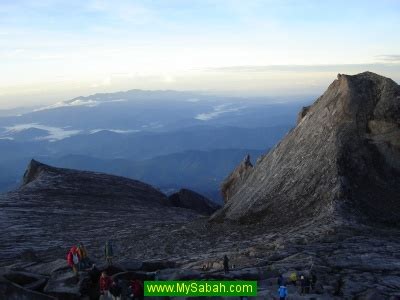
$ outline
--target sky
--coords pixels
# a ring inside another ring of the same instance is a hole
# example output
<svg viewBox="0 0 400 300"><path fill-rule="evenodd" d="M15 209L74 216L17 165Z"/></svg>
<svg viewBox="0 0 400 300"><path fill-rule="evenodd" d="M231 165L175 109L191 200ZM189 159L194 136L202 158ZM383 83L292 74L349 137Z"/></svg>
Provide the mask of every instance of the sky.
<svg viewBox="0 0 400 300"><path fill-rule="evenodd" d="M23 106L50 104L82 95L132 89L158 89L191 90L209 93L245 96L280 96L289 97L322 93L338 73L353 74L368 70L390 77L400 83L400 0L363 1L277 0L155 0L149 1L107 0L0 0L0 109Z"/></svg>

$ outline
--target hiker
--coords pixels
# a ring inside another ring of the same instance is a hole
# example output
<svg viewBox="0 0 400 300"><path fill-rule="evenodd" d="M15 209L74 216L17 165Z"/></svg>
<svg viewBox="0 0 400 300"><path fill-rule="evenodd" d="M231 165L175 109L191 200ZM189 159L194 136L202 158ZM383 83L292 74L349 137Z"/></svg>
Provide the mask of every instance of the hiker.
<svg viewBox="0 0 400 300"><path fill-rule="evenodd" d="M142 284L140 280L136 279L135 280L131 280L131 295L132 299L142 300L144 297L144 292Z"/></svg>
<svg viewBox="0 0 400 300"><path fill-rule="evenodd" d="M112 295L113 299L114 300L121 300L122 290L121 283L120 285L120 280L117 280L117 281L113 283L109 290L111 295Z"/></svg>
<svg viewBox="0 0 400 300"><path fill-rule="evenodd" d="M280 274L277 281L278 287L283 286L281 285L285 285L285 280L282 274Z"/></svg>
<svg viewBox="0 0 400 300"><path fill-rule="evenodd" d="M305 291L305 288L306 284L304 275L301 275L300 280L301 291L300 294L303 295L304 295Z"/></svg>
<svg viewBox="0 0 400 300"><path fill-rule="evenodd" d="M224 269L225 274L229 273L229 260L227 256L228 255L224 255L223 263Z"/></svg>
<svg viewBox="0 0 400 300"><path fill-rule="evenodd" d="M107 240L107 241L104 248L105 257L106 261L109 266L112 265L113 253L113 245L111 240Z"/></svg>
<svg viewBox="0 0 400 300"><path fill-rule="evenodd" d="M89 268L88 274L91 282L93 283L97 282L100 276L101 276L101 272L95 265L94 263L90 269Z"/></svg>
<svg viewBox="0 0 400 300"><path fill-rule="evenodd" d="M101 296L100 299L106 300L111 299L110 289L113 283L112 279L109 277L105 271L104 270L101 274L100 281L99 279L100 292Z"/></svg>
<svg viewBox="0 0 400 300"><path fill-rule="evenodd" d="M280 286L278 290L279 299L281 300L285 300L288 294L286 286L284 284Z"/></svg>
<svg viewBox="0 0 400 300"><path fill-rule="evenodd" d="M67 262L68 264L72 269L75 275L78 273L79 269L80 258L78 250L76 246L72 246L67 255Z"/></svg>
<svg viewBox="0 0 400 300"><path fill-rule="evenodd" d="M313 274L312 272L311 277L311 288L314 292L317 280L317 278L314 272Z"/></svg>
<svg viewBox="0 0 400 300"><path fill-rule="evenodd" d="M292 272L289 277L290 283L292 283L295 287L297 284L297 274L296 272Z"/></svg>
<svg viewBox="0 0 400 300"><path fill-rule="evenodd" d="M78 245L77 250L80 256L80 269L85 269L90 267L90 261L88 257L86 248L82 242L81 241Z"/></svg>

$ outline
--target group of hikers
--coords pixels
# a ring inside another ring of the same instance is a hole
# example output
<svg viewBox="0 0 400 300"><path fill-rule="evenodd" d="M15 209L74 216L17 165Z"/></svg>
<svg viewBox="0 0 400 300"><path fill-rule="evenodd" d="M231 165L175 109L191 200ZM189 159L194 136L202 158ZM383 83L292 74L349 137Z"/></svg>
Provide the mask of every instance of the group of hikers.
<svg viewBox="0 0 400 300"><path fill-rule="evenodd" d="M91 267L91 263L87 253L87 251L83 243L79 243L77 246L73 245L69 251L68 250L67 257L67 261L68 265L72 268L73 272L76 274L80 271L84 270Z"/></svg>
<svg viewBox="0 0 400 300"><path fill-rule="evenodd" d="M134 279L130 280L129 286L126 286L122 280L114 280L108 275L106 271L102 271L99 282L100 292L100 300L111 300L130 299L141 300L144 298L144 294L143 283L138 279Z"/></svg>
<svg viewBox="0 0 400 300"><path fill-rule="evenodd" d="M309 293L315 290L315 286L317 279L316 275L312 272L308 275L300 274L299 278L297 272L292 272L289 276L288 280L291 285L298 287L300 295L310 294ZM277 282L278 284L278 295L280 300L284 300L288 297L287 281L282 274L278 278ZM223 263L224 274L228 274L231 268L229 263L230 261L227 255L224 255L222 265ZM206 271L210 269L209 263L204 265L203 266L202 270ZM245 298L244 296L240 299ZM231 266L234 268L234 265Z"/></svg>
<svg viewBox="0 0 400 300"><path fill-rule="evenodd" d="M308 276L301 274L299 279L296 272L292 272L289 276L289 283L296 287L300 287L299 288L300 295L308 294L312 291L315 290L315 286L317 279L316 274L312 273ZM280 300L285 300L288 295L288 292L286 284L286 280L282 274L278 277L277 284L278 282L278 295L279 293Z"/></svg>
<svg viewBox="0 0 400 300"><path fill-rule="evenodd" d="M77 246L75 245L71 247L67 254L67 261L68 265L72 268L73 272L76 274L80 271L86 270L89 268L94 267L91 262L88 256L88 252L87 252L86 248L81 241ZM105 259L108 265L111 266L114 253L112 240L108 240L105 244L104 249L104 253Z"/></svg>
<svg viewBox="0 0 400 300"><path fill-rule="evenodd" d="M100 300L109 300L132 299L141 300L144 296L143 283L138 279L132 279L128 285L122 280L114 280L108 275L106 271L102 271L100 276L99 283ZM96 267L89 258L86 248L81 241L77 246L75 245L71 247L67 254L67 262L75 275L82 271L87 271L91 273L98 271ZM104 256L109 268L112 264L112 260L114 255L113 242L109 240L105 243L104 250Z"/></svg>
<svg viewBox="0 0 400 300"><path fill-rule="evenodd" d="M143 299L143 285L141 281L137 279L131 280L129 287L123 286L123 281L119 280L114 281L110 276L108 276L106 271L103 271L99 279L100 299L105 300L113 299L118 300L122 297L130 299ZM95 266L88 257L88 253L83 243L81 242L76 246L72 246L67 255L67 264L71 267L73 272L77 275L79 271L90 270L94 270ZM299 288L300 295L308 294L315 289L315 284L317 280L316 276L313 272L308 276L301 274L299 278L296 272L292 272L288 279L289 283ZM278 286L278 293L280 300L284 300L288 297L287 281L285 277L281 274L278 278L277 282ZM105 243L104 250L104 257L108 265L111 266L114 253L113 242L109 240ZM223 265L224 273L228 274L230 270L228 255L223 256ZM204 265L202 270L207 270L209 266Z"/></svg>

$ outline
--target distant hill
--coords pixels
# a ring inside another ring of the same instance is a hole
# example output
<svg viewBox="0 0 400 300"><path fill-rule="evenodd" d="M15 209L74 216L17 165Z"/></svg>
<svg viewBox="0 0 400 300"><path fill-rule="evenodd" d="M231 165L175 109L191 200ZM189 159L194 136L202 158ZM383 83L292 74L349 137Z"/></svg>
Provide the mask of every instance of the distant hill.
<svg viewBox="0 0 400 300"><path fill-rule="evenodd" d="M192 188L212 199L221 199L217 188L222 180L246 154L247 149L253 150L252 157L258 156L259 152L271 148L294 126L297 112L308 100L289 102L283 102L268 98L246 98L215 96L192 92L131 90L123 92L96 94L60 102L48 106L31 109L18 109L19 114L3 114L0 119L0 192L9 190L17 185L25 167L31 158L39 158L56 165L107 172L145 180L161 188L167 192L174 192L183 187Z"/></svg>
<svg viewBox="0 0 400 300"><path fill-rule="evenodd" d="M96 171L100 171L135 179L142 180L162 189L166 193L172 193L182 188L187 188L198 192L218 202L222 201L219 189L222 180L234 167L239 162L249 153L255 159L265 151L261 150L229 149L222 150L202 151L189 151L156 157L151 159L140 161L132 161L124 159L119 159L109 160L77 155L70 155L57 158L47 158L43 157L38 159L55 166L83 170Z"/></svg>

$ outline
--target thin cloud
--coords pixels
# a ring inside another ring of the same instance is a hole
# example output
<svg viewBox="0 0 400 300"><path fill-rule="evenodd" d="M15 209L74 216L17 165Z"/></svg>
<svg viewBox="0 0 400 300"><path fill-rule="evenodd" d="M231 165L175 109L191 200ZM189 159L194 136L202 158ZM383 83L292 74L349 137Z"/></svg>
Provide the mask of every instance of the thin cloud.
<svg viewBox="0 0 400 300"><path fill-rule="evenodd" d="M294 72L330 72L340 70L357 69L366 70L370 70L386 68L399 68L400 64L396 65L392 64L384 63L371 63L367 64L346 64L324 65L265 65L261 66L255 65L225 66L226 67L209 68L205 71L226 72L269 72L273 71ZM396 62L393 58L392 62ZM400 63L400 57L398 62Z"/></svg>
<svg viewBox="0 0 400 300"><path fill-rule="evenodd" d="M377 58L377 59L382 61L396 63L400 63L400 55L379 55L375 57Z"/></svg>

